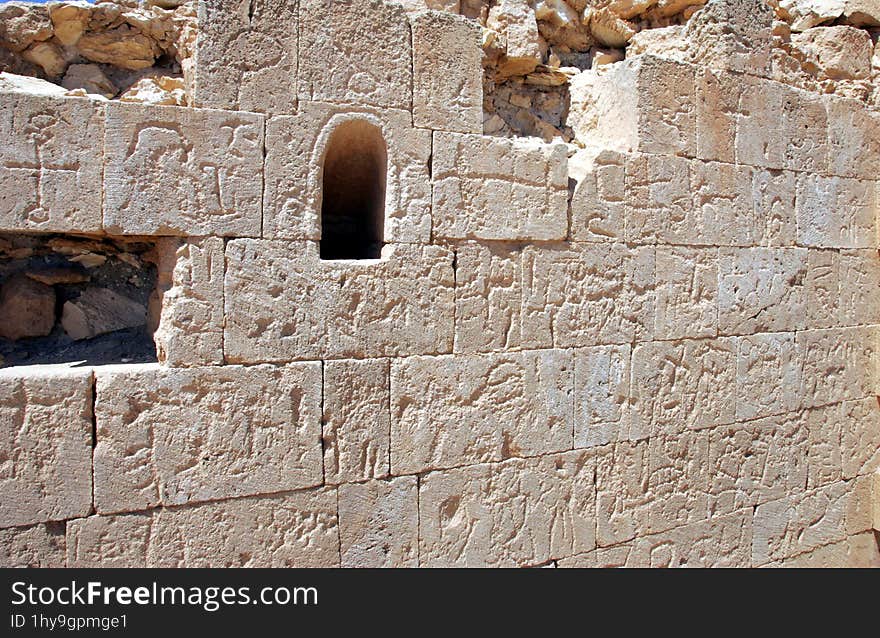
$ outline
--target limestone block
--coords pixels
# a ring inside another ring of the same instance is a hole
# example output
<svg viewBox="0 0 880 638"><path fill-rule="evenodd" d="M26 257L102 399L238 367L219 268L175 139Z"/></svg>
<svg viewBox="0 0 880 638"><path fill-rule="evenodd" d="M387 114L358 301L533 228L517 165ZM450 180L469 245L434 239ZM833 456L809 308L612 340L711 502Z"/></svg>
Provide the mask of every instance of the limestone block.
<svg viewBox="0 0 880 638"><path fill-rule="evenodd" d="M749 420L797 410L801 404L800 384L801 380L801 356L796 346L794 333L771 333L739 338L737 348L736 381L736 420Z"/></svg>
<svg viewBox="0 0 880 638"><path fill-rule="evenodd" d="M802 429L807 433L806 456L808 473L806 489L815 489L841 480L842 465L841 448L842 429L850 425L843 422L843 404L834 404L804 411Z"/></svg>
<svg viewBox="0 0 880 638"><path fill-rule="evenodd" d="M196 61L193 103L196 107L264 112L274 114L295 112L296 105L298 68L299 0L206 0L198 3L198 36L196 42Z"/></svg>
<svg viewBox="0 0 880 638"><path fill-rule="evenodd" d="M873 522L873 528L875 532L880 531L880 472L875 471L872 476L871 487L872 514Z"/></svg>
<svg viewBox="0 0 880 638"><path fill-rule="evenodd" d="M391 465L393 474L413 473L474 463L499 461L518 456L532 456L571 449L573 428L573 365L571 352L563 351L539 351L535 352L462 356L416 357L393 361L391 369L392 448Z"/></svg>
<svg viewBox="0 0 880 638"><path fill-rule="evenodd" d="M697 70L696 77L696 157L706 160L712 160L735 164L736 158L736 128L742 89L742 81L741 76L709 68Z"/></svg>
<svg viewBox="0 0 880 638"><path fill-rule="evenodd" d="M324 489L277 496L267 496L223 501L190 507L157 510L151 514L135 514L115 516L95 516L68 523L68 565L80 567L103 566L152 567L339 567L339 543L335 490Z"/></svg>
<svg viewBox="0 0 880 638"><path fill-rule="evenodd" d="M655 335L656 339L678 339L716 336L718 331L718 250L713 248L702 249L681 247L658 247L656 257L656 302Z"/></svg>
<svg viewBox="0 0 880 638"><path fill-rule="evenodd" d="M586 448L638 437L638 432L631 432L629 411L631 346L627 345L579 349L574 351L574 448Z"/></svg>
<svg viewBox="0 0 880 638"><path fill-rule="evenodd" d="M464 242L456 248L455 290L456 302L455 325L455 353L470 353L518 349L523 341L521 316L522 310L522 247L516 244L500 243L482 244L474 242Z"/></svg>
<svg viewBox="0 0 880 638"><path fill-rule="evenodd" d="M96 509L102 514L137 510L159 504L172 505L296 489L322 483L320 429L321 375L319 363L310 363L279 367L268 366L170 369L153 366L123 366L97 372L95 474Z"/></svg>
<svg viewBox="0 0 880 638"><path fill-rule="evenodd" d="M686 231L691 241L696 239L692 222L693 197L690 181L690 162L685 158L645 155L633 155L626 161L626 201L627 239L632 242L672 242L688 220ZM675 226L679 229L677 234Z"/></svg>
<svg viewBox="0 0 880 638"><path fill-rule="evenodd" d="M764 246L792 246L796 245L797 229L795 207L796 193L796 173L789 171L781 171L762 169L755 169L753 173L752 190L752 201L757 219L763 221L763 235L753 243Z"/></svg>
<svg viewBox="0 0 880 638"><path fill-rule="evenodd" d="M835 175L870 180L876 180L880 172L880 113L866 108L862 101L826 96L825 100L828 122L829 172Z"/></svg>
<svg viewBox="0 0 880 638"><path fill-rule="evenodd" d="M842 477L846 479L873 474L880 470L880 413L878 413L878 401L874 396L860 400L844 402L842 410L842 418L845 425L842 429L840 442L842 463Z"/></svg>
<svg viewBox="0 0 880 638"><path fill-rule="evenodd" d="M344 485L339 487L339 527L342 567L376 568L383 567L418 567L418 482L416 476L399 477L389 482L379 481Z"/></svg>
<svg viewBox="0 0 880 638"><path fill-rule="evenodd" d="M811 551L782 561L780 566L788 568L811 569L848 568L880 568L880 552L874 532L865 532L860 534L849 536L846 540L823 546Z"/></svg>
<svg viewBox="0 0 880 638"><path fill-rule="evenodd" d="M527 0L501 0L490 8L486 20L486 28L504 36L504 55L499 64L498 72L505 77L513 75L525 75L534 70L541 57L541 46L542 38L539 31L535 12Z"/></svg>
<svg viewBox="0 0 880 638"><path fill-rule="evenodd" d="M762 75L767 73L770 60L771 40L774 12L770 5L762 0L712 0L689 20L685 27L690 57L707 66L750 75ZM674 7L681 5L673 0L670 4Z"/></svg>
<svg viewBox="0 0 880 638"><path fill-rule="evenodd" d="M539 565L552 559L589 551L595 547L594 459L588 452L570 452L530 459L515 459L498 464L477 465L441 472L431 472L421 480L419 492L420 526L420 565L433 567L450 566L486 567L492 566Z"/></svg>
<svg viewBox="0 0 880 638"><path fill-rule="evenodd" d="M92 375L88 370L41 366L0 369L0 456L3 460L0 476L0 528L63 520L88 514L92 505Z"/></svg>
<svg viewBox="0 0 880 638"><path fill-rule="evenodd" d="M262 197L263 121L262 116L246 113L188 109L114 102L107 105L104 180L104 223L106 231L117 234L200 235L259 235Z"/></svg>
<svg viewBox="0 0 880 638"><path fill-rule="evenodd" d="M383 0L354 0L342 3L331 0L300 0L299 99L349 104L364 104L379 107L410 110L412 105L412 52L410 28L404 8Z"/></svg>
<svg viewBox="0 0 880 638"><path fill-rule="evenodd" d="M451 251L437 246L385 245L382 260L356 261L321 261L316 243L288 243L253 240L234 240L227 245L225 354L227 361L236 363L281 362L322 358L360 358L448 353L452 350L454 316L454 281Z"/></svg>
<svg viewBox="0 0 880 638"><path fill-rule="evenodd" d="M596 483L597 545L605 547L628 541L643 533L648 521L648 514L653 498L649 488L649 441L619 442L601 449L596 457Z"/></svg>
<svg viewBox="0 0 880 638"><path fill-rule="evenodd" d="M734 339L722 338L710 340L661 341L637 345L633 351L632 378L631 391L633 430L645 436L660 434L674 435L688 429L700 429L733 422L735 418L735 395L736 345Z"/></svg>
<svg viewBox="0 0 880 638"><path fill-rule="evenodd" d="M31 527L20 527L0 530L0 568L54 568L65 567L66 554L65 545L65 534L63 524L39 524Z"/></svg>
<svg viewBox="0 0 880 638"><path fill-rule="evenodd" d="M434 136L433 185L433 237L456 239L553 240L566 238L568 230L568 183L566 146L559 144L545 144L533 138L511 139L478 135L436 132Z"/></svg>
<svg viewBox="0 0 880 638"><path fill-rule="evenodd" d="M646 55L640 55L619 64L600 75L590 72L578 74L571 82L571 111L580 113L571 121L578 139L587 139L598 146L623 152L635 151L668 155L695 156L696 146L695 68L690 65Z"/></svg>
<svg viewBox="0 0 880 638"><path fill-rule="evenodd" d="M797 203L798 241L800 245L833 248L869 248L877 246L877 216L880 209L880 198L876 182L807 174L802 174L798 180Z"/></svg>
<svg viewBox="0 0 880 638"><path fill-rule="evenodd" d="M159 285L162 289L160 322L154 334L159 360L170 367L180 367L221 364L223 360L223 330L224 320L223 287L225 263L223 238L214 237L181 241L167 237L159 242Z"/></svg>
<svg viewBox="0 0 880 638"><path fill-rule="evenodd" d="M416 14L411 18L413 55L413 117L415 126L428 129L466 133L482 133L483 76L482 61L483 54L481 44L482 34L478 24L463 17L437 11Z"/></svg>
<svg viewBox="0 0 880 638"><path fill-rule="evenodd" d="M577 156L569 160L569 169L570 177L577 177L577 183L571 198L571 226L570 233L572 241L598 242L621 241L625 240L625 213L626 209L625 168L625 156L612 152L601 152L592 160L589 167L579 175L575 175L577 168Z"/></svg>
<svg viewBox="0 0 880 638"><path fill-rule="evenodd" d="M390 361L383 359L359 360L328 361L324 363L323 394L323 437L325 481L330 484L384 477L389 474L390 436Z"/></svg>
<svg viewBox="0 0 880 638"><path fill-rule="evenodd" d="M760 505L756 508L753 525L753 565L758 566L794 556L845 539L847 535L845 524L845 503L848 492L847 483L838 482L827 486L801 494L791 496Z"/></svg>
<svg viewBox="0 0 880 638"><path fill-rule="evenodd" d="M845 501L845 522L847 534L856 534L871 530L872 526L872 510L873 488L871 475L862 475L846 483L848 490Z"/></svg>
<svg viewBox="0 0 880 638"><path fill-rule="evenodd" d="M649 442L648 479L647 486L652 499L648 508L648 522L644 532L655 533L707 519L709 478L708 465L709 430L699 431L689 431L679 436L659 436L651 438Z"/></svg>
<svg viewBox="0 0 880 638"><path fill-rule="evenodd" d="M0 101L0 218L0 231L100 232L101 227L101 183L104 129L103 107L88 99L43 97L3 91Z"/></svg>
<svg viewBox="0 0 880 638"><path fill-rule="evenodd" d="M876 351L872 331L864 328L845 328L844 329L810 330L797 332L796 342L802 367L801 393L803 407L819 406L851 399L860 399L873 395L873 376L871 372L871 361Z"/></svg>
<svg viewBox="0 0 880 638"><path fill-rule="evenodd" d="M568 246L527 246L522 253L523 298L522 315L524 346L562 348L621 343L651 339L653 331L655 297L654 290L654 276L655 256L653 247L631 247L621 244L573 244Z"/></svg>
<svg viewBox="0 0 880 638"><path fill-rule="evenodd" d="M803 419L798 415L781 415L753 421L722 426L711 430L709 434L709 517L725 515L803 491L807 480L807 434L802 427Z"/></svg>
<svg viewBox="0 0 880 638"><path fill-rule="evenodd" d="M839 323L846 326L880 323L880 259L876 250L840 250L839 293Z"/></svg>
<svg viewBox="0 0 880 638"><path fill-rule="evenodd" d="M341 126L355 122L364 122L378 129L386 144L387 164L385 191L384 241L429 243L431 228L431 195L429 161L431 154L431 135L428 131L413 129L409 112L390 109L380 110L315 103L302 103L296 116L270 118L266 131L266 187L263 220L263 236L272 239L320 239L323 168L324 159L333 133Z"/></svg>
<svg viewBox="0 0 880 638"><path fill-rule="evenodd" d="M845 25L839 25L810 30L792 35L791 42L805 58L805 63L815 69L814 73L823 79L827 78L837 80L871 80L871 60L874 44L868 31Z"/></svg>

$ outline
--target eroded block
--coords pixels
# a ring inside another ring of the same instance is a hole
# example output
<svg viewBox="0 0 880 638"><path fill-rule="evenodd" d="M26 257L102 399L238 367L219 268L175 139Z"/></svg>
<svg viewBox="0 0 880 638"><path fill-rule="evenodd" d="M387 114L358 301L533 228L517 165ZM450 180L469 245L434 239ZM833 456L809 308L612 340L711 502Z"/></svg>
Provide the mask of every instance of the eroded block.
<svg viewBox="0 0 880 638"><path fill-rule="evenodd" d="M154 366L131 366L100 370L97 374L95 473L95 506L100 513L132 511L161 504L172 505L296 489L322 483L320 430L321 372L318 362L280 367L267 366L171 369Z"/></svg>
<svg viewBox="0 0 880 638"><path fill-rule="evenodd" d="M877 246L877 217L880 206L877 183L837 177L827 177L811 174L799 176L797 199L798 241L800 245L830 248L871 248Z"/></svg>
<svg viewBox="0 0 880 638"><path fill-rule="evenodd" d="M88 370L43 366L0 369L0 456L3 470L0 476L0 528L63 520L86 515L92 506L92 373Z"/></svg>
<svg viewBox="0 0 880 638"><path fill-rule="evenodd" d="M339 487L339 528L341 548L341 567L371 568L390 567L418 567L418 526L419 520L417 479L413 476L395 478L390 481L370 481L365 483L344 485Z"/></svg>
<svg viewBox="0 0 880 638"><path fill-rule="evenodd" d="M569 168L570 178L575 178L577 183L572 194L570 207L571 219L570 237L572 241L602 242L625 241L626 192L625 183L625 156L616 152L604 151L591 159L588 166L581 169L578 165L582 160L576 155L569 160Z"/></svg>
<svg viewBox="0 0 880 638"><path fill-rule="evenodd" d="M147 553L152 531L153 515L149 513L108 516L93 516L68 522L66 531L67 565L72 568L140 568L147 566Z"/></svg>
<svg viewBox="0 0 880 638"><path fill-rule="evenodd" d="M101 232L101 186L104 128L103 107L90 100L81 98L45 97L7 92L0 93L0 192L0 230L16 231Z"/></svg>
<svg viewBox="0 0 880 638"><path fill-rule="evenodd" d="M66 562L65 535L64 524L50 523L26 527L19 527L0 530L0 568L56 568L65 567Z"/></svg>
<svg viewBox="0 0 880 638"><path fill-rule="evenodd" d="M263 218L263 236L272 239L316 240L321 238L322 177L324 160L332 134L340 127L355 122L363 122L379 131L384 141L387 160L384 201L384 241L429 243L431 229L431 193L429 163L431 152L431 132L413 128L409 112L392 109L374 109L318 103L303 103L295 116L270 118L266 130L266 187Z"/></svg>
<svg viewBox="0 0 880 638"><path fill-rule="evenodd" d="M849 326L880 323L880 259L876 250L841 250L839 260L839 324Z"/></svg>
<svg viewBox="0 0 880 638"><path fill-rule="evenodd" d="M433 232L435 237L457 239L537 240L556 240L565 238L568 232L568 184L566 147L561 144L545 144L531 138L515 139L438 132L434 134L433 186Z"/></svg>
<svg viewBox="0 0 880 638"><path fill-rule="evenodd" d="M198 24L194 76L194 105L200 108L211 108L252 111L277 114L294 112L296 105L298 68L299 0L207 0L198 3Z"/></svg>
<svg viewBox="0 0 880 638"><path fill-rule="evenodd" d="M825 96L825 104L827 109L829 153L829 172L834 175L872 180L876 180L880 174L880 114L866 108L862 101Z"/></svg>
<svg viewBox="0 0 880 638"><path fill-rule="evenodd" d="M391 368L392 390L392 473L399 474L501 460L517 456L532 456L571 449L573 430L573 367L571 353L563 350L501 354L433 357L415 357L394 361Z"/></svg>
<svg viewBox="0 0 880 638"><path fill-rule="evenodd" d="M844 426L841 431L842 477L846 479L878 473L880 469L880 408L874 396L856 401L848 401L843 404L842 415ZM877 493L878 503L880 503L880 493Z"/></svg>
<svg viewBox="0 0 880 638"><path fill-rule="evenodd" d="M641 432L630 429L631 417L629 409L631 347L627 345L578 349L574 351L574 448L585 448L603 445L619 440L638 439Z"/></svg>
<svg viewBox="0 0 880 638"><path fill-rule="evenodd" d="M239 363L278 362L324 358L363 358L451 352L454 320L454 281L451 251L437 246L385 245L382 260L346 261L321 261L316 243L233 240L227 246L225 355L228 362Z"/></svg>
<svg viewBox="0 0 880 638"><path fill-rule="evenodd" d="M481 30L476 22L445 12L431 11L417 14L411 18L413 55L413 117L415 126L436 130L470 133L482 133L483 70L482 63Z"/></svg>
<svg viewBox="0 0 880 638"><path fill-rule="evenodd" d="M323 432L325 481L330 484L384 477L389 474L390 428L390 363L385 359L327 361L324 365L323 398Z"/></svg>
<svg viewBox="0 0 880 638"><path fill-rule="evenodd" d="M226 111L198 110L114 102L107 105L104 177L104 227L113 234L259 236L261 221L263 146L263 117L255 114Z"/></svg>
<svg viewBox="0 0 880 638"><path fill-rule="evenodd" d="M802 370L801 358L795 342L795 333L767 333L738 339L736 373L736 420L749 420L794 411L801 407L800 385Z"/></svg>
<svg viewBox="0 0 880 638"><path fill-rule="evenodd" d="M425 566L497 566L540 565L553 558L569 556L591 550L595 547L594 459L586 451L561 454L531 459L516 459L498 464L477 465L441 472L431 472L421 480L419 493L420 513L420 565Z"/></svg>
<svg viewBox="0 0 880 638"><path fill-rule="evenodd" d="M701 249L681 247L658 247L656 255L656 272L657 288L655 334L656 339L678 339L716 336L718 331L718 250L713 248Z"/></svg>
<svg viewBox="0 0 880 638"><path fill-rule="evenodd" d="M801 390L803 408L835 403L845 400L864 398L873 395L873 376L871 362L877 350L869 328L845 328L844 329L810 330L797 332L796 342L802 367Z"/></svg>
<svg viewBox="0 0 880 638"><path fill-rule="evenodd" d="M709 455L709 430L692 431L676 436L663 435L650 438L649 448L647 488L652 497L647 511L647 526L640 533L655 533L703 520L708 517Z"/></svg>

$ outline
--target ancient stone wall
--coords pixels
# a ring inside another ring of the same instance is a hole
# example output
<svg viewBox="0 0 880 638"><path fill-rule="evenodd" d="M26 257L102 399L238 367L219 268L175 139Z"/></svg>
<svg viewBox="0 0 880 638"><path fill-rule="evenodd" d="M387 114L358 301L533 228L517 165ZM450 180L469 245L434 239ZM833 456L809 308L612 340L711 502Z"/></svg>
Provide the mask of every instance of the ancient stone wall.
<svg viewBox="0 0 880 638"><path fill-rule="evenodd" d="M878 102L880 6L869 0L575 0L565 1L203 0L199 3L155 1L0 5L0 460L0 565L94 566L864 566L880 564L880 410L877 367L880 330L880 113ZM131 344L134 333L147 336L149 356Z"/></svg>

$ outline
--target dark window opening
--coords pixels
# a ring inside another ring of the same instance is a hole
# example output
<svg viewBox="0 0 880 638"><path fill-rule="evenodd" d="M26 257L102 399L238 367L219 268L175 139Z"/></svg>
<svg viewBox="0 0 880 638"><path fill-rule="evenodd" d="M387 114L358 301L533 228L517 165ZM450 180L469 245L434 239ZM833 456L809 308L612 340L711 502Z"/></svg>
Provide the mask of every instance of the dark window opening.
<svg viewBox="0 0 880 638"><path fill-rule="evenodd" d="M339 125L330 136L325 156L323 170L320 257L326 260L353 259L379 259L383 244L383 237L387 160L387 149L380 130L368 122L361 120L352 120Z"/></svg>

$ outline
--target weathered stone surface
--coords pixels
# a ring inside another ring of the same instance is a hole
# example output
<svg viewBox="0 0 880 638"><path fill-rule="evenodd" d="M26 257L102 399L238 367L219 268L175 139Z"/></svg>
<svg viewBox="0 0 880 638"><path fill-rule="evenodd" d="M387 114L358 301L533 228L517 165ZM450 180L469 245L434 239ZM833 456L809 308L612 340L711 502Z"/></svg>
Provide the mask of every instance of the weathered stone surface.
<svg viewBox="0 0 880 638"><path fill-rule="evenodd" d="M14 93L4 93L0 110L0 203L0 229L10 231L98 232L101 228L101 172L104 127L102 107L87 99L38 97Z"/></svg>
<svg viewBox="0 0 880 638"><path fill-rule="evenodd" d="M847 26L829 26L821 29L810 29L804 32L792 35L791 41L806 57L805 63L815 65L821 76L836 80L842 79L865 80L871 77L871 58L873 54L873 44L870 34L865 30Z"/></svg>
<svg viewBox="0 0 880 638"><path fill-rule="evenodd" d="M649 486L649 442L645 440L636 442L624 441L601 449L596 457L596 483L597 543L601 548L628 541L643 533L647 520L647 513L653 499Z"/></svg>
<svg viewBox="0 0 880 638"><path fill-rule="evenodd" d="M14 340L30 337L39 337L47 335L52 331L55 323L55 311L56 295L52 287L34 280L22 274L10 276L0 287L0 338Z"/></svg>
<svg viewBox="0 0 880 638"><path fill-rule="evenodd" d="M54 568L65 567L66 558L64 525L50 523L27 527L12 528L0 530L0 568Z"/></svg>
<svg viewBox="0 0 880 638"><path fill-rule="evenodd" d="M578 180L571 198L570 210L571 218L570 239L574 241L599 242L624 241L625 237L625 156L615 152L603 152L588 160L587 165L581 170L578 154L569 159L569 177Z"/></svg>
<svg viewBox="0 0 880 638"><path fill-rule="evenodd" d="M412 103L412 54L410 29L406 14L402 7L380 0L355 0L343 4L329 0L300 0L300 45L298 94L300 99L349 104L361 104L410 110Z"/></svg>
<svg viewBox="0 0 880 638"><path fill-rule="evenodd" d="M157 510L151 514L134 514L115 516L94 516L69 523L67 536L68 566L76 567L339 567L339 544L335 490L316 490L287 495L230 500L191 507Z"/></svg>
<svg viewBox="0 0 880 638"><path fill-rule="evenodd" d="M700 429L733 422L735 418L735 398L736 342L729 338L710 340L658 341L638 345L633 351L631 398L632 408L632 431L641 438L660 434L675 435L688 429Z"/></svg>
<svg viewBox="0 0 880 638"><path fill-rule="evenodd" d="M874 395L873 384L876 375L872 369L872 362L876 352L872 331L864 328L847 328L843 329L811 330L798 332L796 338L799 364L802 368L801 379L801 400L803 407L819 406L852 399L859 399Z"/></svg>
<svg viewBox="0 0 880 638"><path fill-rule="evenodd" d="M418 498L418 482L415 476L397 478L391 481L369 481L365 483L344 485L339 488L339 523L341 567L377 568L382 567L418 567L418 529L419 521Z"/></svg>
<svg viewBox="0 0 880 638"><path fill-rule="evenodd" d="M483 100L481 30L474 22L442 12L433 11L417 14L411 18L413 55L413 118L415 126L437 130L465 133L482 133L482 104Z"/></svg>
<svg viewBox="0 0 880 638"><path fill-rule="evenodd" d="M431 357L416 357L393 361L391 372L392 441L391 464L393 474L411 473L475 463L498 461L517 456L532 456L571 449L573 428L573 367L571 354L564 351L541 351L509 354Z"/></svg>
<svg viewBox="0 0 880 638"><path fill-rule="evenodd" d="M801 245L831 248L869 248L877 246L877 213L880 201L876 182L807 174L799 177L797 202L798 240Z"/></svg>
<svg viewBox="0 0 880 638"><path fill-rule="evenodd" d="M855 568L880 568L880 552L874 532L866 532L861 534L850 536L846 540L823 546L811 551L791 558L785 559L781 562L781 567L804 569Z"/></svg>
<svg viewBox="0 0 880 638"><path fill-rule="evenodd" d="M839 325L880 324L880 257L876 250L840 250L839 280Z"/></svg>
<svg viewBox="0 0 880 638"><path fill-rule="evenodd" d="M324 363L323 394L323 440L325 481L331 484L385 477L389 472L391 418L390 413L390 363L385 359L328 361Z"/></svg>
<svg viewBox="0 0 880 638"><path fill-rule="evenodd" d="M296 116L271 118L267 123L266 138L266 187L262 236L273 239L321 239L322 176L324 160L332 134L339 127L352 122L365 122L379 130L386 146L387 164L385 190L384 241L389 242L411 242L428 243L431 231L431 194L429 164L431 153L431 134L427 131L413 129L410 114L404 111L388 109L381 110L316 103L303 103Z"/></svg>
<svg viewBox="0 0 880 638"><path fill-rule="evenodd" d="M640 533L659 532L707 519L709 474L708 467L709 430L699 431L689 431L679 436L657 436L649 440L648 479L647 486L652 499L647 511L647 525Z"/></svg>
<svg viewBox="0 0 880 638"><path fill-rule="evenodd" d="M862 102L854 100L829 96L824 98L828 116L829 171L835 175L875 181L880 171L880 114L873 110L865 109Z"/></svg>
<svg viewBox="0 0 880 638"><path fill-rule="evenodd" d="M772 333L740 338L738 342L736 370L736 397L744 397L736 403L736 420L749 420L797 410L801 404L800 386L802 370L801 360L796 346L794 333Z"/></svg>
<svg viewBox="0 0 880 638"><path fill-rule="evenodd" d="M322 483L320 431L321 372L318 363L278 366L166 369L153 366L131 366L99 370L97 374L95 473L95 505L100 514L133 511L161 504L172 505L296 489Z"/></svg>
<svg viewBox="0 0 880 638"><path fill-rule="evenodd" d="M486 19L486 26L493 31L504 36L503 56L498 67L498 73L503 77L514 75L524 75L534 70L541 57L541 39L535 13L526 0L502 0L490 9Z"/></svg>
<svg viewBox="0 0 880 638"><path fill-rule="evenodd" d="M118 27L101 33L87 33L78 39L77 48L81 55L92 62L111 64L129 70L136 70L145 69L153 66L157 58L161 54L161 50L154 40L127 24L123 24Z"/></svg>
<svg viewBox="0 0 880 638"><path fill-rule="evenodd" d="M22 2L7 2L0 10L0 37L6 46L17 52L22 51L34 41L45 41L52 37L52 25L45 7L34 8Z"/></svg>
<svg viewBox="0 0 880 638"><path fill-rule="evenodd" d="M97 64L73 64L68 67L61 83L63 87L69 90L82 89L91 94L101 95L109 99L115 97L118 92L117 88Z"/></svg>
<svg viewBox="0 0 880 638"><path fill-rule="evenodd" d="M642 431L631 427L630 405L631 349L629 345L617 346L606 346L574 350L574 448L585 448L603 445L614 441L641 438Z"/></svg>
<svg viewBox="0 0 880 638"><path fill-rule="evenodd" d="M62 312L61 323L68 336L75 340L87 339L110 332L145 325L147 320L147 310L142 304L121 295L107 288L97 287L88 287L77 299L65 302Z"/></svg>
<svg viewBox="0 0 880 638"><path fill-rule="evenodd" d="M3 470L0 476L0 527L21 526L50 521L59 521L87 514L92 507L92 376L90 371L48 367L26 368L0 369L0 456Z"/></svg>
<svg viewBox="0 0 880 638"><path fill-rule="evenodd" d="M568 232L568 186L566 150L562 144L546 145L534 140L511 140L485 136L438 132L434 134L433 189L433 233L435 237L456 239L553 240L565 238Z"/></svg>
<svg viewBox="0 0 880 638"><path fill-rule="evenodd" d="M880 468L880 413L878 413L878 401L874 396L856 401L848 401L843 404L842 417L845 427L842 427L840 444L842 463L842 478L847 479L877 473Z"/></svg>
<svg viewBox="0 0 880 638"><path fill-rule="evenodd" d="M162 239L159 245L159 278L158 287L161 292L161 313L158 326L154 334L159 360L169 366L178 367L221 364L223 359L224 293L225 256L222 238L209 238L180 241L172 238Z"/></svg>
<svg viewBox="0 0 880 638"><path fill-rule="evenodd" d="M571 452L534 459L516 459L497 464L476 465L439 473L430 473L421 480L419 494L420 526L420 564L424 566L494 566L539 565L553 558L569 556L591 550L595 547L594 459L587 452Z"/></svg>
<svg viewBox="0 0 880 638"><path fill-rule="evenodd" d="M225 354L228 361L237 363L278 362L303 359L399 356L411 354L434 354L451 352L454 304L452 252L437 246L386 245L382 261L321 261L315 243L289 243L235 239L227 247Z"/></svg>
<svg viewBox="0 0 880 638"><path fill-rule="evenodd" d="M295 112L298 81L299 0L205 0L198 3L199 23L196 52L194 103L196 107L264 112L274 114Z"/></svg>
<svg viewBox="0 0 880 638"><path fill-rule="evenodd" d="M107 231L115 234L256 236L260 235L262 190L263 121L261 116L246 113L199 110L117 103L107 105L104 181L104 224Z"/></svg>
<svg viewBox="0 0 880 638"><path fill-rule="evenodd" d="M700 249L677 247L658 247L656 257L657 298L656 303L655 337L659 339L673 339L707 337L715 337L718 331L718 249Z"/></svg>
<svg viewBox="0 0 880 638"><path fill-rule="evenodd" d="M880 10L872 0L782 0L778 3L791 21L793 30L803 31L815 26L842 18L853 24L862 25L876 25L880 20Z"/></svg>
<svg viewBox="0 0 880 638"><path fill-rule="evenodd" d="M121 102L135 102L163 106L188 106L188 101L183 78L163 76L143 78L134 84L118 97Z"/></svg>

